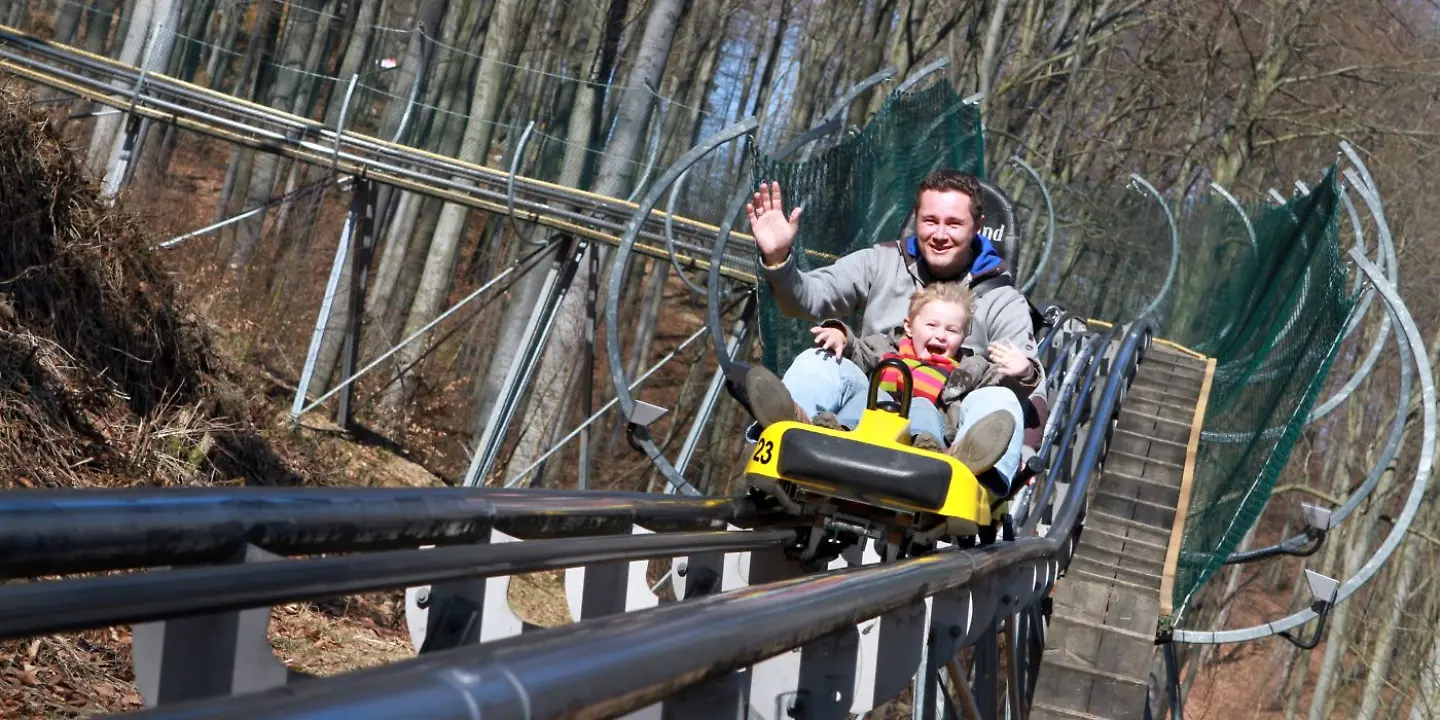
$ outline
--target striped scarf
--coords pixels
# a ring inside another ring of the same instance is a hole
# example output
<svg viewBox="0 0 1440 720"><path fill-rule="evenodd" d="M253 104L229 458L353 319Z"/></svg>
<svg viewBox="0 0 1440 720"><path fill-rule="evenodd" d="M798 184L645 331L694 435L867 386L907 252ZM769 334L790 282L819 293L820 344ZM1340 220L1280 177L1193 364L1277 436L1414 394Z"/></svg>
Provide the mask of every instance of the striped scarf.
<svg viewBox="0 0 1440 720"><path fill-rule="evenodd" d="M918 359L911 339L907 337L900 341L898 351L885 354L884 359L893 358L899 359L910 368L913 381L912 398L925 398L933 403L937 402L951 371L958 367L958 363L951 358L932 356L930 360L922 361ZM898 400L899 389L903 381L899 370L887 367L883 371L881 379L881 389L889 393Z"/></svg>

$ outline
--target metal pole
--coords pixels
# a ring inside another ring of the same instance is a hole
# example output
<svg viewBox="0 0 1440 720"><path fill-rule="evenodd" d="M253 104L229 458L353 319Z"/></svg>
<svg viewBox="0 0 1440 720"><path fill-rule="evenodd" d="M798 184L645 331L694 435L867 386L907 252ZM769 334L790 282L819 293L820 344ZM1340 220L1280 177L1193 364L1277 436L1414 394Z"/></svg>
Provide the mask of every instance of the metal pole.
<svg viewBox="0 0 1440 720"><path fill-rule="evenodd" d="M606 298L606 339L609 367L623 419L629 420L635 409L635 402L629 391L623 362L620 356L618 305L625 278L626 266L644 221L665 191L678 179L679 175L717 147L755 130L759 124L757 118L751 117L726 127L710 136L684 154L662 175L645 195L627 226L613 261ZM682 493L694 495L699 492L677 472L651 440L638 437L633 444L648 456L661 474ZM718 290L718 280L713 274L707 286L712 297ZM711 302L711 314L719 313L718 303ZM712 325L710 330L717 335L724 331Z"/></svg>
<svg viewBox="0 0 1440 720"><path fill-rule="evenodd" d="M375 186L362 176L356 179L353 191L350 212L355 228L350 248L351 268L351 278L348 296L348 324L342 352L342 377L351 377L356 369L363 325L363 311L367 289L368 271L374 247ZM336 418L337 425L349 429L353 422L354 383L347 383L340 394Z"/></svg>
<svg viewBox="0 0 1440 720"><path fill-rule="evenodd" d="M345 378L300 411L302 415L319 405L342 389L379 365L402 348L419 339L440 323L498 284L509 275L518 271L522 275L538 264L544 249L533 251L528 255L513 263L484 284L461 299L423 326L372 360L366 365ZM508 285L500 290L508 289Z"/></svg>
<svg viewBox="0 0 1440 720"><path fill-rule="evenodd" d="M915 86L925 78L933 74L949 67L951 61L949 57L942 57L923 67L915 72L907 78L896 88L895 92L899 93L904 92Z"/></svg>
<svg viewBox="0 0 1440 720"><path fill-rule="evenodd" d="M620 401L616 398L611 398L608 402L585 418L578 427L554 442L548 450L528 466L517 473L511 473L505 487L513 487L526 477L530 475L574 438L605 414ZM707 332L707 326L702 326L676 348L655 363L630 384L631 391L638 388L655 373ZM672 491L667 489L667 493Z"/></svg>
<svg viewBox="0 0 1440 720"><path fill-rule="evenodd" d="M320 310L317 316L305 362L290 413L292 421L297 421L302 414L309 386L312 380L322 341L331 315L332 305L355 225L355 216L352 214L344 225L328 279Z"/></svg>
<svg viewBox="0 0 1440 720"><path fill-rule="evenodd" d="M589 417L592 412L593 377L595 370L595 333L598 325L597 308L599 277L599 249L592 247L589 251L589 271L592 281L588 284L586 296L587 308L587 319L584 342L584 369L580 382L581 417ZM589 424L585 424L582 428L579 438L579 449L577 487L581 490L588 490L591 447Z"/></svg>
<svg viewBox="0 0 1440 720"><path fill-rule="evenodd" d="M538 361L552 326L552 320L568 290L590 244L586 238L571 238L569 242L563 244L542 286L540 299L531 315L520 343L513 350L517 356L506 375L501 395L493 407L483 433L478 441L464 480L464 485L471 487L481 486L497 458L506 431L518 406L522 394Z"/></svg>
<svg viewBox="0 0 1440 720"><path fill-rule="evenodd" d="M228 218L223 219L201 228L180 235L152 246L151 250L167 249L187 240L207 234L265 211L269 208L291 201L305 194L310 193L329 184L331 180L329 178L295 189L288 193L270 199L261 204ZM353 176L345 176L334 183L341 185L353 181Z"/></svg>

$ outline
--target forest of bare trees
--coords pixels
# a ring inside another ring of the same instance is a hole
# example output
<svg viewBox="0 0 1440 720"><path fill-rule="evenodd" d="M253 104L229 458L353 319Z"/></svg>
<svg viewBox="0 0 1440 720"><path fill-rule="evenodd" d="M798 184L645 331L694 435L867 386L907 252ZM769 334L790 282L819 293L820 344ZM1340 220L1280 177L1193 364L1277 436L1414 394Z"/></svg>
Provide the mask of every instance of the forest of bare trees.
<svg viewBox="0 0 1440 720"><path fill-rule="evenodd" d="M1439 192L1440 6L1429 0L496 0L3 0L0 22L323 123L608 196L633 199L699 138L749 114L760 118L759 152L771 151L811 127L846 88L888 66L897 74L849 104L839 138L863 125L907 74L941 57L951 60L943 75L963 96L981 92L988 166L1028 213L1040 200L1010 158L1021 157L1049 181L1065 216L1065 199L1140 173L1176 202L1219 184L1250 202L1319 178L1345 139L1362 150L1384 193L1398 251L1400 286L1427 338L1431 361L1440 361L1440 302L1430 286L1440 224L1426 199ZM197 137L154 122L142 127L139 163L128 179L114 174L125 119L53 93L92 170L114 190L157 206L177 235L286 195L294 199L170 250L176 273L246 358L294 391L349 198L323 169ZM1440 561L1440 515L1428 504L1399 555L1367 589L1336 611L1321 647L1306 652L1280 642L1188 652L1186 678L1195 712L1321 717L1440 717L1440 600L1423 569ZM460 312L359 382L359 421L452 482L460 478L517 356L511 352L544 288L544 264L513 282L484 313ZM545 239L544 229L384 186L379 191L360 360L377 357ZM574 482L574 441L527 479L518 476L612 394L602 356L588 364L590 262L580 262L492 479L560 486ZM1418 429L1373 498L1313 558L1277 560L1220 573L1187 626L1204 628L1253 623L1304 606L1300 566L1343 578L1354 572L1383 534L1415 465ZM1399 373L1392 352L1347 406L1308 429L1250 543L1267 544L1299 527L1299 500L1339 503L1371 465ZM634 260L623 303L626 370L634 378L703 324L705 300L689 292L666 262ZM661 448L678 448L715 364L708 347L694 343L638 394L672 411L654 430ZM750 155L736 143L715 153L687 176L676 212L717 224L733 189L750 181ZM596 483L630 489L659 488L647 462L628 448L612 414L589 433ZM731 478L741 419L725 399L691 466L700 487L722 492ZM330 321L308 391L313 398L341 380L343 331L350 321L342 303ZM1349 377L1379 327L1374 311L1333 365L1331 387ZM601 275L609 271L605 249L592 247ZM1026 268L1038 238L1026 236Z"/></svg>

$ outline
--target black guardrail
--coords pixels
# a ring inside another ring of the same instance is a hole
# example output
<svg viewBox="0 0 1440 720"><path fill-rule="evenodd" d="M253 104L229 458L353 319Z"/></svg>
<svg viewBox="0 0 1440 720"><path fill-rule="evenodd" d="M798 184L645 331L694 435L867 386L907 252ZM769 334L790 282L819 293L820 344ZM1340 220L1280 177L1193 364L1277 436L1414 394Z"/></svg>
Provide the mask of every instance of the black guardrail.
<svg viewBox="0 0 1440 720"><path fill-rule="evenodd" d="M0 640L32 635L188 617L455 580L483 578L600 563L672 557L677 554L754 551L794 541L792 530L763 530L749 532L672 533L571 538L370 553L321 558L153 571L60 581L0 586Z"/></svg>
<svg viewBox="0 0 1440 720"><path fill-rule="evenodd" d="M293 555L387 550L482 541L492 528L525 540L628 532L634 524L656 532L723 529L726 523L746 528L764 520L745 498L681 497L632 492L594 492L476 488L248 488L136 488L93 490L19 490L0 493L0 579L186 564L228 562L250 545L277 555Z"/></svg>

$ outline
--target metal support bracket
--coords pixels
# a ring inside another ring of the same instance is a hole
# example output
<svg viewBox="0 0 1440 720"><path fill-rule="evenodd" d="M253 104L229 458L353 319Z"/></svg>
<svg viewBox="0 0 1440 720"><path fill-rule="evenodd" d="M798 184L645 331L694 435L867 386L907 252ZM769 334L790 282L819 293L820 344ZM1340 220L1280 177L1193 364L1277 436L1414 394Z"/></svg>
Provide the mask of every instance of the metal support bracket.
<svg viewBox="0 0 1440 720"><path fill-rule="evenodd" d="M643 454L646 452L643 443L652 440L648 430L649 426L668 413L668 409L637 400L627 423L627 439L632 448Z"/></svg>
<svg viewBox="0 0 1440 720"><path fill-rule="evenodd" d="M481 485L498 457L505 433L519 405L520 399L534 369L537 365L552 326L554 317L570 287L589 246L589 240L574 237L569 243L562 244L541 289L540 297L524 331L523 338L514 351L517 355L508 372L501 395L493 407L483 433L477 444L464 480L464 486L476 487Z"/></svg>
<svg viewBox="0 0 1440 720"><path fill-rule="evenodd" d="M1288 631L1282 631L1276 634L1300 649L1312 649L1318 645L1323 635L1330 611L1333 607L1338 589L1338 581L1310 570L1306 568L1305 575L1312 597L1311 610L1317 614L1317 623L1314 631L1310 638L1304 639Z"/></svg>
<svg viewBox="0 0 1440 720"><path fill-rule="evenodd" d="M132 661L137 686L147 707L253 692L282 686L293 680L311 677L289 669L275 657L268 638L271 609L264 607L239 611L185 617L133 625L132 634ZM234 561L247 563L277 560L278 556L248 544Z"/></svg>

